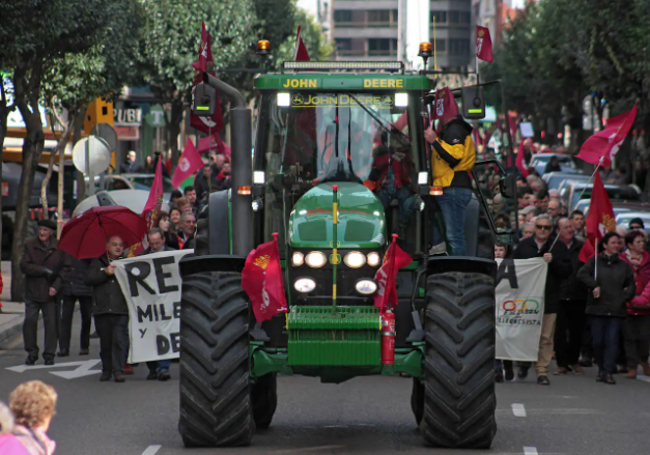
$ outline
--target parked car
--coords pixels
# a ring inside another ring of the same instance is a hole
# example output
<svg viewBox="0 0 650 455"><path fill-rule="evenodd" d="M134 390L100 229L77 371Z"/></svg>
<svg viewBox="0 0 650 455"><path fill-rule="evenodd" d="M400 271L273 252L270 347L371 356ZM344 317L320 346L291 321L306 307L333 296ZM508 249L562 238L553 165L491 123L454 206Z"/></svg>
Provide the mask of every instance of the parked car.
<svg viewBox="0 0 650 455"><path fill-rule="evenodd" d="M121 205L130 209L139 214L141 214L147 201L149 194L149 190L136 190L128 189L126 190L101 191L85 199L79 203L73 213L73 217L82 213L92 207L99 206ZM167 200L163 200L161 210L168 211L169 207Z"/></svg>
<svg viewBox="0 0 650 455"><path fill-rule="evenodd" d="M94 176L95 186L95 191L107 191L124 190L128 189L133 190L143 190L150 191L154 179L154 175L148 174L121 174L117 175L105 175L102 180L99 176ZM163 189L164 197L167 201L171 198L171 194L174 189L171 183L171 179L163 177Z"/></svg>
<svg viewBox="0 0 650 455"><path fill-rule="evenodd" d="M590 199L593 185L582 182L571 182L567 187L563 195L563 201L568 210L572 211L580 199ZM628 185L623 185L605 184L604 187L611 201L619 201L644 202L643 194L635 187Z"/></svg>
<svg viewBox="0 0 650 455"><path fill-rule="evenodd" d="M549 153L541 153L533 155L530 163L530 167L533 167L539 175L545 174L545 169L551 158L555 156L559 159L562 172L571 173L576 173L580 172L572 157L568 155L564 155Z"/></svg>
<svg viewBox="0 0 650 455"><path fill-rule="evenodd" d="M649 211L628 211L616 214L616 225L623 225L627 227L632 219L639 218L643 221L646 232L650 233L650 208Z"/></svg>
<svg viewBox="0 0 650 455"><path fill-rule="evenodd" d="M578 169L576 173L560 172L555 172L547 173L542 176L542 180L546 183L548 189L557 189L566 181L581 181L588 182L591 176L580 171Z"/></svg>

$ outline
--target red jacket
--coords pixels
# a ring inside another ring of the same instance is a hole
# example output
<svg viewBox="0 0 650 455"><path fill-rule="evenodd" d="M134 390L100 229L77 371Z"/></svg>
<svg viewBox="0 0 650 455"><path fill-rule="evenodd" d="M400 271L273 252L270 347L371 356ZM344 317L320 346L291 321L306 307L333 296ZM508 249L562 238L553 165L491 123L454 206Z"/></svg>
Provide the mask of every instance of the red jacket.
<svg viewBox="0 0 650 455"><path fill-rule="evenodd" d="M621 253L619 257L628 264L634 273L636 285L636 293L638 295L627 303L627 309L628 315L650 315L650 288L648 287L650 282L650 254L644 250L640 265L636 265L631 262L626 252Z"/></svg>

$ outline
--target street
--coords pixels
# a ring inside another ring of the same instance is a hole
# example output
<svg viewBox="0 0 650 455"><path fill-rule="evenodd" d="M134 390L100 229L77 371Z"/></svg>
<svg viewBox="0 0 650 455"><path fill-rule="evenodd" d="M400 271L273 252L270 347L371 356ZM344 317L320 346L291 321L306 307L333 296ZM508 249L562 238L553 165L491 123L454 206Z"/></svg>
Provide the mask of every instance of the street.
<svg viewBox="0 0 650 455"><path fill-rule="evenodd" d="M91 340L91 356L77 357L78 342L73 335L72 357L57 360L58 366L44 368L41 359L35 367L22 368L25 356L19 336L0 348L0 399L7 400L11 390L24 380L39 379L55 387L59 395L58 410L48 434L57 442L57 455L166 455L186 453L242 453L242 449L185 450L176 428L178 416L178 364L172 364L172 380L168 382L146 381L146 365L140 365L124 384L99 383L98 339ZM650 378L643 376L634 381L616 375L618 385L611 386L594 382L595 368L589 368L585 376L551 376L551 387L536 386L531 377L522 382L498 384L498 431L490 454L555 454L632 455L645 453L647 442L640 423L650 416L647 404L650 398ZM317 378L280 377L278 384L278 407L270 429L257 432L247 453L296 454L391 453L395 451L414 454L435 453L469 454L477 452L440 450L424 447L410 408L411 379L402 378L360 377L339 385L320 384ZM78 334L79 313L75 313L74 335Z"/></svg>

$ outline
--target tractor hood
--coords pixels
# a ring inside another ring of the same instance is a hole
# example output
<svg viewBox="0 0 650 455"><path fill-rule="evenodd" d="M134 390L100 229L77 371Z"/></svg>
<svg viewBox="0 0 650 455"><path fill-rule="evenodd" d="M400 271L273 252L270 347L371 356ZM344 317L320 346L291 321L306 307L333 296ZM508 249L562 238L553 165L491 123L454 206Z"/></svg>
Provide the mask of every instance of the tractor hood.
<svg viewBox="0 0 650 455"><path fill-rule="evenodd" d="M338 185L338 248L344 249L357 248L381 248L385 242L385 218L383 206L371 191L361 184L350 182L330 182L321 184L313 188L303 195L294 206L289 219L289 244L295 248L315 248L322 249L333 248L333 218L332 214L333 204L333 185Z"/></svg>

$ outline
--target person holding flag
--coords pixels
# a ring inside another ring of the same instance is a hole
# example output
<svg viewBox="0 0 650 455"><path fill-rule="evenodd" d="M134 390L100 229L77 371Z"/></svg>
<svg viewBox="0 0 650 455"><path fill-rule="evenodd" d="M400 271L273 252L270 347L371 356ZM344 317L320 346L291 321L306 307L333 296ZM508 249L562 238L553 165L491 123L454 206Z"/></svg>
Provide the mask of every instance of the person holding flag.
<svg viewBox="0 0 650 455"><path fill-rule="evenodd" d="M466 252L465 225L466 208L472 198L472 182L470 174L474 167L476 158L475 147L471 134L473 128L459 115L457 106L450 89L446 87L437 91L434 105L433 119L438 118L443 126L439 135L434 131L433 124L424 132L425 140L433 145L432 155L432 166L433 186L442 188L443 194L436 198L444 219L447 240L453 256L464 256ZM434 241L434 245L429 254L439 254L444 251L444 244ZM434 231L434 239L440 237Z"/></svg>
<svg viewBox="0 0 650 455"><path fill-rule="evenodd" d="M620 250L620 235L612 231L605 233L597 248L601 253L596 256L591 257L579 271L577 276L590 290L586 311L589 318L593 340L594 356L599 369L596 381L614 385L615 381L612 376L616 369L616 360L618 353L619 338L622 326L627 316L626 302L634 297L636 288L633 271L626 262L619 258L618 254Z"/></svg>

